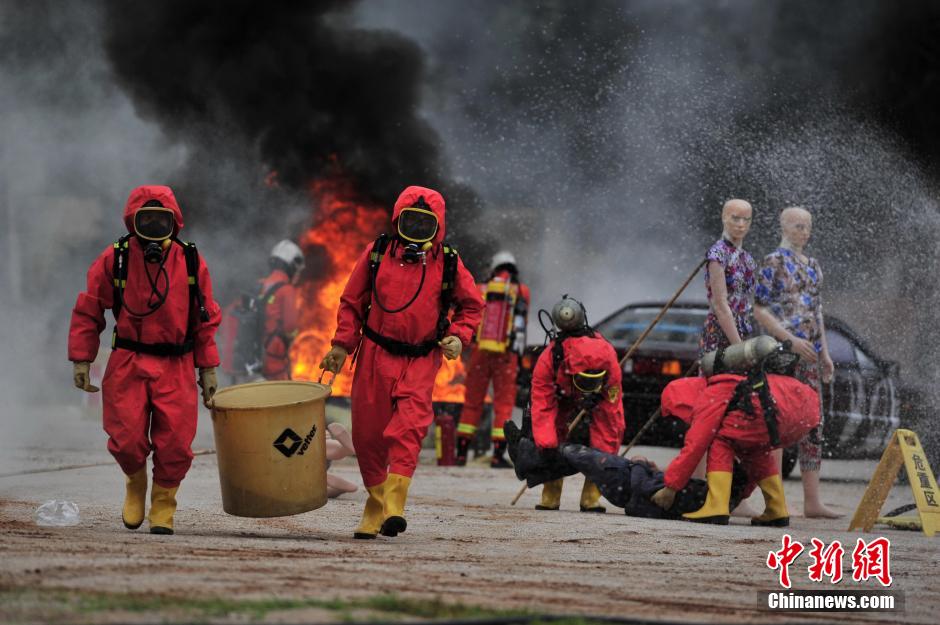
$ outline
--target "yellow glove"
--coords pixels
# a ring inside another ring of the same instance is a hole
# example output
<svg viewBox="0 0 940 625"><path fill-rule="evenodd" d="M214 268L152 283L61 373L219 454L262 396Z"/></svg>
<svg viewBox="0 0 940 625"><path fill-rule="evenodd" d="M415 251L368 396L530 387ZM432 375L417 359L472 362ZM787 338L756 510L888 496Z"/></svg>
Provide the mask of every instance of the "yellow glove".
<svg viewBox="0 0 940 625"><path fill-rule="evenodd" d="M343 366L348 355L348 352L343 348L339 346L333 346L327 354L322 360L319 367L335 374L339 373Z"/></svg>
<svg viewBox="0 0 940 625"><path fill-rule="evenodd" d="M73 362L73 382L76 387L90 393L98 392L100 389L90 383L90 362Z"/></svg>
<svg viewBox="0 0 940 625"><path fill-rule="evenodd" d="M205 407L211 408L211 402L218 387L216 372L214 367L200 368L199 373L199 381L198 383L202 390L203 402Z"/></svg>
<svg viewBox="0 0 940 625"><path fill-rule="evenodd" d="M462 343L456 336L450 335L444 337L439 343L445 357L450 360L453 360L459 357L462 351Z"/></svg>
<svg viewBox="0 0 940 625"><path fill-rule="evenodd" d="M676 494L676 491L668 487L665 487L654 493L650 500L658 506L665 510L671 508L674 502Z"/></svg>

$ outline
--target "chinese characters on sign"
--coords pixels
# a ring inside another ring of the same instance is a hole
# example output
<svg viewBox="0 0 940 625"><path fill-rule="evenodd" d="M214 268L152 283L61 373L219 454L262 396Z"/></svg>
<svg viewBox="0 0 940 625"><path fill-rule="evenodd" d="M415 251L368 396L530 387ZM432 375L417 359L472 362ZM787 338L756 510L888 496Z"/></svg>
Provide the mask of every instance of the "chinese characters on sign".
<svg viewBox="0 0 940 625"><path fill-rule="evenodd" d="M852 577L853 581L866 581L873 578L887 588L893 583L890 571L890 542L887 538L879 537L866 543L862 538L858 539L851 555ZM828 577L831 584L837 584L843 580L843 569L842 560L845 550L838 539L828 545L816 538L812 538L809 555L813 562L807 567L809 579L815 582L822 582L824 577ZM789 568L804 550L804 546L798 541L793 540L789 533L782 536L782 549L768 553L766 564L770 569L779 571L779 583L784 588L791 588Z"/></svg>
<svg viewBox="0 0 940 625"><path fill-rule="evenodd" d="M931 507L940 507L937 501L936 493L927 472L927 467L924 458L917 453L911 455L915 470L919 487L921 488L927 505Z"/></svg>

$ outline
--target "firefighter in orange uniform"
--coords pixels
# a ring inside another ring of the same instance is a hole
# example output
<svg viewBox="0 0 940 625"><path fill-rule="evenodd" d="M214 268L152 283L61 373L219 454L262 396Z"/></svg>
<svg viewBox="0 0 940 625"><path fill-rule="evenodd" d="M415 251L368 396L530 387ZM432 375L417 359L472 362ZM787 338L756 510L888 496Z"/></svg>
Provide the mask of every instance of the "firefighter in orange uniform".
<svg viewBox="0 0 940 625"><path fill-rule="evenodd" d="M289 350L298 330L298 291L296 287L305 264L302 250L290 240L282 240L275 245L270 254L269 261L271 272L261 283L260 293L264 312L262 376L268 380L290 380L290 369Z"/></svg>
<svg viewBox="0 0 940 625"><path fill-rule="evenodd" d="M483 410L486 393L491 381L493 385L493 420L491 434L494 449L491 464L492 468L508 468L512 465L504 456L507 447L502 426L511 418L516 396L516 381L520 357L525 349L526 326L530 295L528 287L519 281L515 257L509 251L500 251L492 257L490 279L480 286L484 301L483 317L477 333L467 375L465 400L458 429L457 464L465 466L469 447L477 431Z"/></svg>

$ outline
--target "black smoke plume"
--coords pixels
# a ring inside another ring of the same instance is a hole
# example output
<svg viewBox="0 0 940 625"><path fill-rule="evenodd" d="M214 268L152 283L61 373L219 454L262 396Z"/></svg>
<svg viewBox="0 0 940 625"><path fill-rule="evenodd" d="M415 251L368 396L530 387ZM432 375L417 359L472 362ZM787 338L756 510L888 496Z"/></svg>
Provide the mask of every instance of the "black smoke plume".
<svg viewBox="0 0 940 625"><path fill-rule="evenodd" d="M291 218L287 206L303 202L299 195L312 180L340 173L349 177L362 200L390 206L404 186L418 184L440 189L448 201L448 227L455 241L478 253L482 248L466 229L480 209L476 194L449 179L437 135L417 113L423 88L424 55L415 43L395 33L349 27L344 13L355 3L340 0L290 1L270 5L249 0L197 2L174 0L166 2L130 2L117 0L106 3L105 45L119 83L132 98L141 116L157 121L169 136L189 146L190 156L174 183L198 220L236 224L245 233L282 233ZM268 171L275 171L279 189L271 190L264 182Z"/></svg>

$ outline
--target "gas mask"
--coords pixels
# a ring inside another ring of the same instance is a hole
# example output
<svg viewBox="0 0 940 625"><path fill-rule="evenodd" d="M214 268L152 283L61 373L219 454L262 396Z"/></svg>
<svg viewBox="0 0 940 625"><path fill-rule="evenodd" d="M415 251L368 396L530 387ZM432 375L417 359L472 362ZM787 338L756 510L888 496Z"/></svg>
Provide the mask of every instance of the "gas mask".
<svg viewBox="0 0 940 625"><path fill-rule="evenodd" d="M143 207L136 212L134 218L134 229L144 248L144 258L147 263L158 264L163 260L164 249L169 245L175 222L173 212L169 209L158 207Z"/></svg>
<svg viewBox="0 0 940 625"><path fill-rule="evenodd" d="M601 391L607 374L607 370L590 370L571 375L574 387L583 394L595 394Z"/></svg>
<svg viewBox="0 0 940 625"><path fill-rule="evenodd" d="M402 259L409 263L417 263L425 257L426 253L432 246L432 241L438 232L438 219L434 212L425 208L409 207L401 210L397 220L398 235L403 243Z"/></svg>
<svg viewBox="0 0 940 625"><path fill-rule="evenodd" d="M572 381L575 388L579 393L578 404L581 409L589 413L593 410L602 399L602 391L607 374L607 370L589 370L572 375Z"/></svg>

